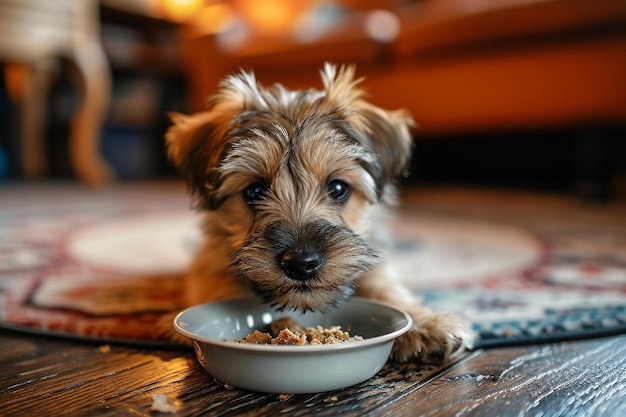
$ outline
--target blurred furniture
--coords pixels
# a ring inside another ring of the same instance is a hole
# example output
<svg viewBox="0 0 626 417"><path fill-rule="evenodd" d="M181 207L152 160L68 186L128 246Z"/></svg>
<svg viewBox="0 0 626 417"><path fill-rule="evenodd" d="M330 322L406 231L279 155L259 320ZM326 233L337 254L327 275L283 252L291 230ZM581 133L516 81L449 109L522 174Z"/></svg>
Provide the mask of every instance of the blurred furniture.
<svg viewBox="0 0 626 417"><path fill-rule="evenodd" d="M114 82L111 98L110 110L105 123L102 141L102 153L114 168L118 179L122 181L152 178L173 174L173 168L167 160L163 137L170 123L167 114L174 109L184 111L186 96L185 81L181 75L180 62L180 49L176 34L178 23L155 15L150 5L155 2L138 0L100 0L102 45L109 61Z"/></svg>
<svg viewBox="0 0 626 417"><path fill-rule="evenodd" d="M49 79L51 75L51 59L63 57L69 59L76 66L78 77L77 87L79 94L79 103L71 123L70 134L70 155L75 175L86 183L97 184L109 181L113 176L113 172L101 157L99 148L102 123L108 109L111 84L111 79L108 62L100 43L99 9L97 0L0 0L0 60L5 62L6 75L9 79L10 93L19 104L21 111L21 144L23 169L26 176L32 178L44 176L46 169L46 158L43 137Z"/></svg>
<svg viewBox="0 0 626 417"><path fill-rule="evenodd" d="M375 103L388 108L405 107L411 111L426 135L435 135L526 128L539 128L572 124L626 123L626 2L622 0L509 0L489 0L478 2L470 0L430 0L417 2L399 2L391 9L401 21L401 33L392 43L376 42L365 30L369 11L363 11L347 18L314 42L304 43L283 39L272 43L251 39L240 48L230 51L220 48L215 35L186 36L186 68L192 83L193 105L199 109L225 73L241 67L253 69L261 81L268 84L277 81L296 87L319 85L317 70L325 60L358 63L358 73L367 76L365 87Z"/></svg>
<svg viewBox="0 0 626 417"><path fill-rule="evenodd" d="M434 1L432 5L441 4L440 10L434 6L429 20L408 22L398 47L399 56L406 64L397 76L415 92L413 107L419 120L424 119L424 128L435 131L519 128L626 122L626 2L619 0L588 1L584 0L494 1L481 2L479 7L463 9L459 1Z"/></svg>
<svg viewBox="0 0 626 417"><path fill-rule="evenodd" d="M461 138L527 133L564 131L573 132L566 148L561 149L569 160L567 168L571 190L583 198L603 199L615 193L620 169L626 169L619 150L626 130L626 0L425 0L420 1L392 1L355 7L321 35L303 42L294 37L269 40L254 35L232 48L224 48L223 33L201 35L191 30L183 33L185 52L184 64L190 81L191 105L197 111L205 106L207 96L214 92L220 78L241 67L253 70L264 85L279 82L293 88L321 86L317 72L324 61L357 63L357 73L366 77L364 86L372 102L386 108L407 108L419 124L418 140ZM385 23L376 7L383 7L397 16L401 29L394 39L385 41L376 36L376 30L387 31L386 26L372 27L372 22ZM346 0L346 4L354 6L356 2Z"/></svg>

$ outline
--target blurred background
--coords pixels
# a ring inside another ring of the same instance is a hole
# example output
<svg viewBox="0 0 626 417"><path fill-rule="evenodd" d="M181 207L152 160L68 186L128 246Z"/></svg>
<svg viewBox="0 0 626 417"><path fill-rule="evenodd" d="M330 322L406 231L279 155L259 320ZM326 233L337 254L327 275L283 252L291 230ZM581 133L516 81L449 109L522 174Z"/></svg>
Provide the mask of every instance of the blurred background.
<svg viewBox="0 0 626 417"><path fill-rule="evenodd" d="M192 112L201 110L222 76L240 68L254 70L262 84L280 82L291 88L320 87L318 72L324 62L354 63L372 102L385 108L407 108L419 124L410 183L472 185L570 193L597 200L626 197L626 1L620 0L71 0L0 0L0 181L75 180L91 184L176 177L166 158L163 143L169 111Z"/></svg>

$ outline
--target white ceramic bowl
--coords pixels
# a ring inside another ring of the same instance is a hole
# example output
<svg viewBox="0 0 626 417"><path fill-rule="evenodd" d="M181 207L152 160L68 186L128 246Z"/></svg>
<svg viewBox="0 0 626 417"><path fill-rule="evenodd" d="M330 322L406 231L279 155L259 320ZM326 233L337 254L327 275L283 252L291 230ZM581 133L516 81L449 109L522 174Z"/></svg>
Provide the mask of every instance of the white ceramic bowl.
<svg viewBox="0 0 626 417"><path fill-rule="evenodd" d="M207 371L219 381L241 388L255 391L275 393L311 393L339 389L363 382L377 373L388 360L395 339L409 330L413 324L409 315L393 307L362 298L354 297L339 308L327 314L317 313L278 312L258 299L240 299L203 304L183 311L174 319L174 327L182 335L192 340L198 360ZM310 345L298 346L233 343L232 338L240 339L256 330L266 331L270 322L286 316L291 317L304 326L320 325L327 328L338 325L352 336L361 335L365 340L328 345Z"/></svg>

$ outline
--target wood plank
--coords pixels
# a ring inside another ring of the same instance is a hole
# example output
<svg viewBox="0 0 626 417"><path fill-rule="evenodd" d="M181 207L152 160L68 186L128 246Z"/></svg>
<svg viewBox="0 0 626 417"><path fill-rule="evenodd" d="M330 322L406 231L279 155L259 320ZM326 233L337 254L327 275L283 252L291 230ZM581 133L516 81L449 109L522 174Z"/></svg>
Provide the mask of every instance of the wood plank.
<svg viewBox="0 0 626 417"><path fill-rule="evenodd" d="M178 416L262 416L272 414L331 416L394 415L459 416L576 415L626 415L626 336L558 344L493 349L476 352L447 369L409 365L387 364L380 373L370 380L351 388L325 393L293 396L283 401L276 394L262 394L223 387L202 369L191 352L152 350L113 346L108 352L95 345L1 331L0 339L0 416L40 415L43 409L49 415L150 416L151 395L162 392L180 402Z"/></svg>
<svg viewBox="0 0 626 417"><path fill-rule="evenodd" d="M53 415L71 414L88 415L150 415L149 409L152 394L161 392L182 402L178 415L265 415L271 412L288 413L293 416L309 415L330 416L337 414L359 416L376 409L382 404L391 402L414 389L415 384L428 378L439 370L434 367L421 367L415 364L407 365L389 364L373 378L352 388L326 393L294 396L285 401L274 394L255 393L223 387L202 369L191 352L155 351L122 347L112 347L110 352L103 353L94 345L0 333L0 401L3 405L2 412L12 416L35 414L45 409Z"/></svg>
<svg viewBox="0 0 626 417"><path fill-rule="evenodd" d="M423 410L419 415L428 416L528 416L532 415L557 416L587 415L592 416L626 416L626 335L613 338L570 343L496 349L486 351L444 374L412 395L404 397L386 409L386 413L396 416L415 415L415 410Z"/></svg>

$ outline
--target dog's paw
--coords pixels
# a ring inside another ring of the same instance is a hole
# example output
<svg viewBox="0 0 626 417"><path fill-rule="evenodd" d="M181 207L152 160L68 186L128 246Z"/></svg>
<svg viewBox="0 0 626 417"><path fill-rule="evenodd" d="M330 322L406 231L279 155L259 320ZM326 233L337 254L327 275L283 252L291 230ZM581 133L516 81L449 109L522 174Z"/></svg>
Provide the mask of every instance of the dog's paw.
<svg viewBox="0 0 626 417"><path fill-rule="evenodd" d="M408 311L414 322L412 328L405 334L395 341L392 353L392 358L399 362L416 361L421 363L440 364L447 362L463 352L472 348L474 337L469 321L455 314L447 312L433 312L417 306L413 311Z"/></svg>

